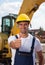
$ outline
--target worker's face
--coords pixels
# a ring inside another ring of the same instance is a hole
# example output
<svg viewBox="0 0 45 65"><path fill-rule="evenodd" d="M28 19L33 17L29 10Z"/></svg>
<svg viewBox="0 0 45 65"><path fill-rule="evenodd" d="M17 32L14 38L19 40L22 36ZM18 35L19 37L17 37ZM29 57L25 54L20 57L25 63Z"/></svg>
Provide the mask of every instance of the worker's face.
<svg viewBox="0 0 45 65"><path fill-rule="evenodd" d="M18 22L18 26L19 28L21 33L25 34L28 30L29 23L27 22L20 22L19 24Z"/></svg>

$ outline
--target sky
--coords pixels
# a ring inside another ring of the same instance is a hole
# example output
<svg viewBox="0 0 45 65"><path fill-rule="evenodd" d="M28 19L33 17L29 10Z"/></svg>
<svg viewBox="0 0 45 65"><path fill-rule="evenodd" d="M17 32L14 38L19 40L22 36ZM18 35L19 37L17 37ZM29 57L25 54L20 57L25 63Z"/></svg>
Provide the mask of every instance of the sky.
<svg viewBox="0 0 45 65"><path fill-rule="evenodd" d="M18 14L22 3L24 1L22 0L0 0L0 32L1 30L1 18L6 15L10 14L8 13ZM41 26L45 31L45 2L41 4L38 9L34 14L32 17L31 22L32 28L30 29L39 29Z"/></svg>

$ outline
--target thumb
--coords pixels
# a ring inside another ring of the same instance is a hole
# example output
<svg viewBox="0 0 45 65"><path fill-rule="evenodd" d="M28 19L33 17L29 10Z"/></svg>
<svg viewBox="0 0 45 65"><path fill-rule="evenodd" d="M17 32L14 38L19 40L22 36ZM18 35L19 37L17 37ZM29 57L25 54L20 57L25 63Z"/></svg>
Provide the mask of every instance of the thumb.
<svg viewBox="0 0 45 65"><path fill-rule="evenodd" d="M18 39L21 39L21 36L19 35Z"/></svg>

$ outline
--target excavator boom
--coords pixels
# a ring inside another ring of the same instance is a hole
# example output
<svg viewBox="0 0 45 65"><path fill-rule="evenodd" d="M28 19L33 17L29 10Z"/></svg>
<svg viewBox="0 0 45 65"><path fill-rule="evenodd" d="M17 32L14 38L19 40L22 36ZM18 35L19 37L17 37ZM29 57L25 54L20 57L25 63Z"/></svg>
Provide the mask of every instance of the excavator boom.
<svg viewBox="0 0 45 65"><path fill-rule="evenodd" d="M23 0L23 2L19 12L19 14L22 13L26 13L30 18L31 19L33 14L38 8L41 3L45 2L45 0Z"/></svg>

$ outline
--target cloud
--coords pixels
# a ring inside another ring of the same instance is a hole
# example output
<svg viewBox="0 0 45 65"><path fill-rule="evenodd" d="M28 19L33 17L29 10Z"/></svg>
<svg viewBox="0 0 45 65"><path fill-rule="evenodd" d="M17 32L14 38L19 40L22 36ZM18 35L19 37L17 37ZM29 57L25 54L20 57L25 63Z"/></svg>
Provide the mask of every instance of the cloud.
<svg viewBox="0 0 45 65"><path fill-rule="evenodd" d="M13 2L9 3L10 2L6 3L3 3L0 7L0 14L1 16L6 14L11 13L18 14L21 4L20 2Z"/></svg>
<svg viewBox="0 0 45 65"><path fill-rule="evenodd" d="M18 14L20 7L22 3L23 2L8 2L6 3L7 2L3 3L0 5L0 19L3 15L4 16L7 14L11 13ZM6 0L6 1L7 1L8 0Z"/></svg>
<svg viewBox="0 0 45 65"><path fill-rule="evenodd" d="M34 14L31 21L32 27L32 28L37 29L39 29L41 26L45 31L45 2L41 4L39 8Z"/></svg>

